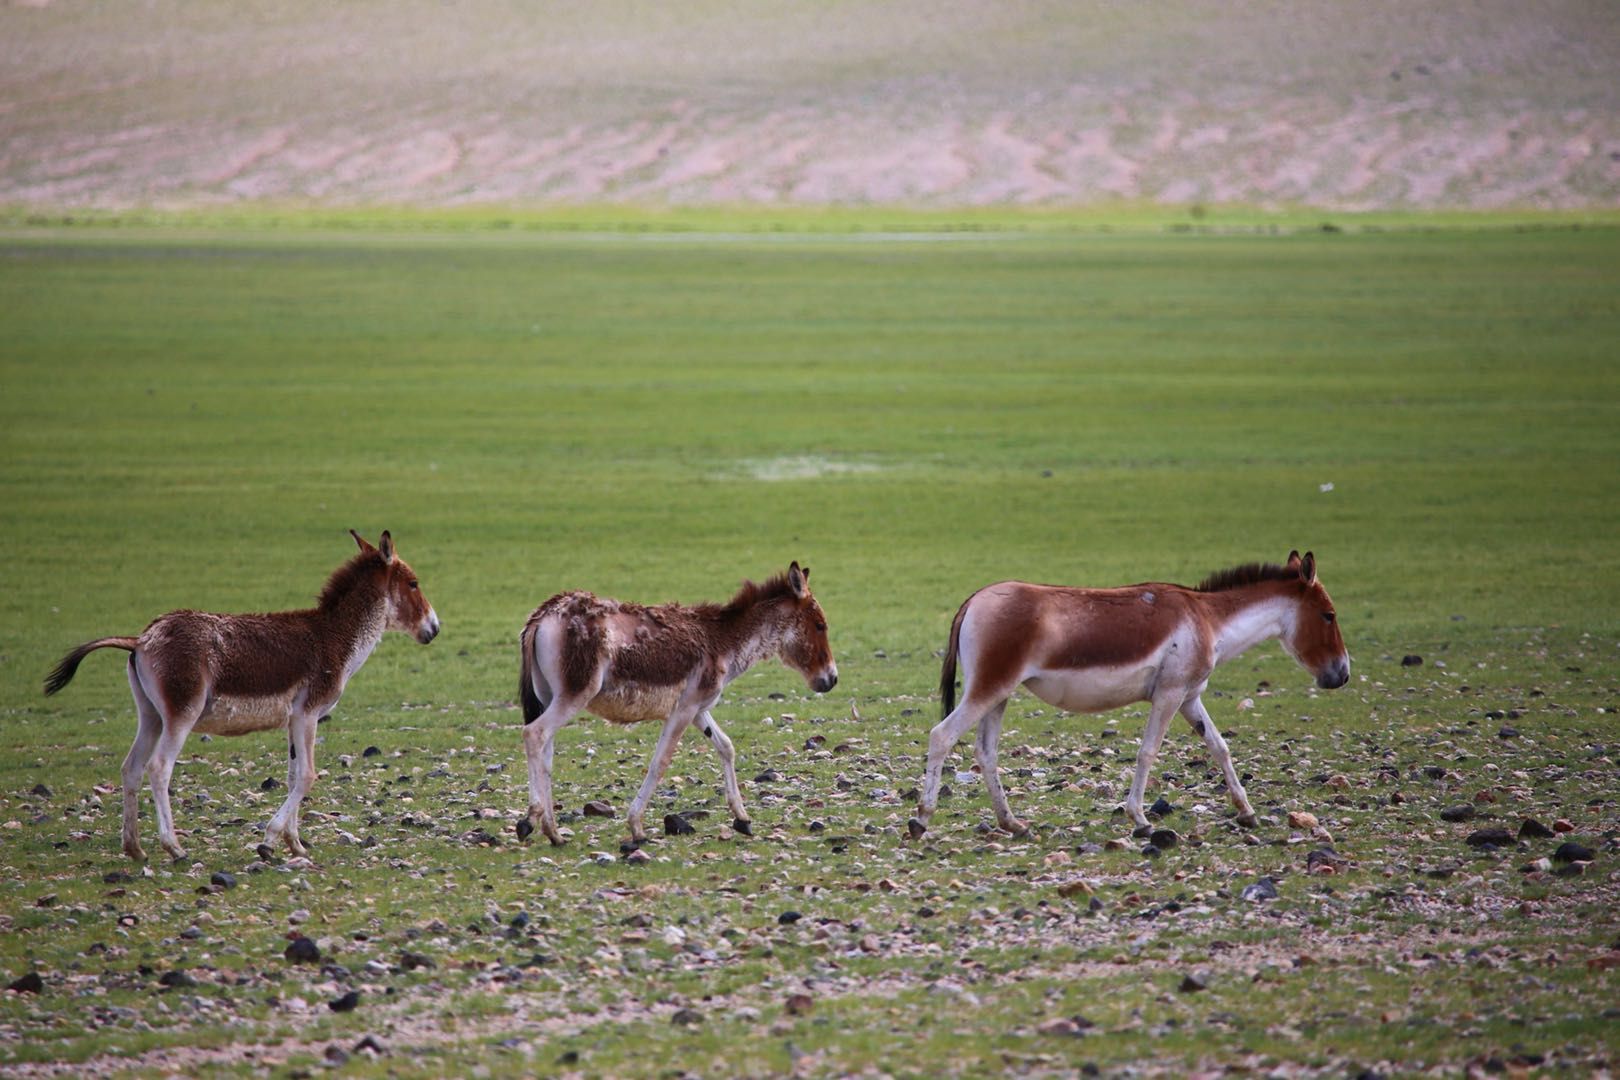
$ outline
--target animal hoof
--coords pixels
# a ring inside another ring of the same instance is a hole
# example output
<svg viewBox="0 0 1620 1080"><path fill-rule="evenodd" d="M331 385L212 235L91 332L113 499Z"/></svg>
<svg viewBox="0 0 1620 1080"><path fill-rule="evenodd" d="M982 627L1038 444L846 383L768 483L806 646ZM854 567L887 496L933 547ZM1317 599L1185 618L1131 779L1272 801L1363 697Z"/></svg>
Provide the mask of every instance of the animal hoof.
<svg viewBox="0 0 1620 1080"><path fill-rule="evenodd" d="M534 832L534 827L528 818L523 818L517 823L516 830L517 837L521 841L525 840Z"/></svg>
<svg viewBox="0 0 1620 1080"><path fill-rule="evenodd" d="M622 854L629 854L641 849L641 842L637 840L628 840L621 842L619 848Z"/></svg>
<svg viewBox="0 0 1620 1080"><path fill-rule="evenodd" d="M1144 823L1133 828L1132 836L1136 838L1146 838L1150 836L1153 830L1152 825Z"/></svg>
<svg viewBox="0 0 1620 1080"><path fill-rule="evenodd" d="M123 851L126 856L137 861L146 861L147 857L143 848L138 843L131 845L125 845Z"/></svg>
<svg viewBox="0 0 1620 1080"><path fill-rule="evenodd" d="M745 819L739 818L734 820L733 827L736 833L747 836L753 836L751 821Z"/></svg>
<svg viewBox="0 0 1620 1080"><path fill-rule="evenodd" d="M909 837L914 840L921 839L925 834L928 828L919 818L913 817L907 821L907 828Z"/></svg>
<svg viewBox="0 0 1620 1080"><path fill-rule="evenodd" d="M1029 835L1031 831L1029 823L1016 819L1012 819L1011 821L1003 825L1004 829L1014 836L1021 837Z"/></svg>
<svg viewBox="0 0 1620 1080"><path fill-rule="evenodd" d="M1244 828L1255 828L1258 824L1258 820L1256 815L1252 813L1238 815L1236 819L1238 825Z"/></svg>

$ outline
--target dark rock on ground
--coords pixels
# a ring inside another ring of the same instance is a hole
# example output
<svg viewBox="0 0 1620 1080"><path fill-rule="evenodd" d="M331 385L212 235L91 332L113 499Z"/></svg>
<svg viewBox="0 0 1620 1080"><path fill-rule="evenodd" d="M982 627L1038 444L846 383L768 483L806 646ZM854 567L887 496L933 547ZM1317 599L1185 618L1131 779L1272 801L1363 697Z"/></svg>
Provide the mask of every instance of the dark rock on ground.
<svg viewBox="0 0 1620 1080"><path fill-rule="evenodd" d="M1503 827L1492 827L1477 830L1469 835L1465 841L1470 847L1483 848L1487 846L1500 848L1511 845L1514 841L1513 834Z"/></svg>
<svg viewBox="0 0 1620 1080"><path fill-rule="evenodd" d="M29 972L8 984L8 989L15 992L22 993L38 994L43 992L44 986L42 977L36 972Z"/></svg>
<svg viewBox="0 0 1620 1080"><path fill-rule="evenodd" d="M328 1007L331 1011L340 1013L353 1011L359 1003L360 997L359 991L352 990L347 992L340 997L328 1003Z"/></svg>
<svg viewBox="0 0 1620 1080"><path fill-rule="evenodd" d="M296 963L314 963L319 961L321 955L318 947L312 939L300 936L291 941L284 952L285 958Z"/></svg>
<svg viewBox="0 0 1620 1080"><path fill-rule="evenodd" d="M1518 831L1518 838L1523 839L1541 839L1550 838L1556 835L1553 829L1533 818L1525 818Z"/></svg>
<svg viewBox="0 0 1620 1080"><path fill-rule="evenodd" d="M1279 895L1274 882L1270 877L1261 877L1255 882L1244 887L1240 894L1241 899L1249 901L1259 901L1276 899Z"/></svg>
<svg viewBox="0 0 1620 1080"><path fill-rule="evenodd" d="M1595 858L1595 852L1590 848L1575 841L1566 841L1555 850L1552 857L1555 862L1589 862Z"/></svg>
<svg viewBox="0 0 1620 1080"><path fill-rule="evenodd" d="M1472 804L1459 804L1442 809L1440 816L1443 820L1449 822L1461 822L1473 820L1478 812Z"/></svg>
<svg viewBox="0 0 1620 1080"><path fill-rule="evenodd" d="M664 816L663 828L666 836L685 835L694 834L697 830L686 818L679 814L668 814Z"/></svg>

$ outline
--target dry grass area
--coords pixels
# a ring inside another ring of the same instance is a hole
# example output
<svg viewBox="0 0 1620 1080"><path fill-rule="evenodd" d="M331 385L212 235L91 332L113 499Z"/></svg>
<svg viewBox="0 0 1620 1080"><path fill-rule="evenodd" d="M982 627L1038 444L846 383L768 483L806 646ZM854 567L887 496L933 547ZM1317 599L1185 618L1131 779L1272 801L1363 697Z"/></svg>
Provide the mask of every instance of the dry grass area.
<svg viewBox="0 0 1620 1080"><path fill-rule="evenodd" d="M444 205L495 203L1054 205L1106 202L1305 204L1342 209L1616 206L1620 186L1620 9L1602 0L1476 0L1418 9L1392 0L1347 4L1266 2L1130 4L873 2L644 5L618 0L557 5L284 1L247 8L163 0L137 5L91 5L75 0L9 0L0 18L0 204L34 207L196 207L248 202Z"/></svg>

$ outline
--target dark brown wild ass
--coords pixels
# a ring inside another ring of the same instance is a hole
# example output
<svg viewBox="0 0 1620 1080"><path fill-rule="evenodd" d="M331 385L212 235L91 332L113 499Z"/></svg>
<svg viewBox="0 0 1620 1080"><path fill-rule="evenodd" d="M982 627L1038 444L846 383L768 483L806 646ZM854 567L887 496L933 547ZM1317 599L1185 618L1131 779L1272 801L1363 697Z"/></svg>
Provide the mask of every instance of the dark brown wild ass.
<svg viewBox="0 0 1620 1080"><path fill-rule="evenodd" d="M1221 770L1240 823L1252 827L1256 817L1232 763L1228 747L1200 699L1215 666L1272 637L1327 690L1345 685L1351 668L1330 597L1316 577L1315 556L1294 551L1285 566L1252 564L1213 574L1193 590L1174 584L1149 583L1114 589L1080 589L1011 581L985 587L967 598L953 621L941 674L942 720L930 733L926 770L918 814L908 824L912 838L921 837L937 805L943 760L963 734L977 723L976 757L1000 828L1021 835L1029 826L1011 814L997 770L997 742L1006 702L1020 685L1057 708L1075 712L1102 712L1140 701L1152 702L1125 808L1140 835L1149 830L1142 802L1148 774L1173 715L1178 711L1203 738ZM963 673L963 702L954 705L957 662Z"/></svg>
<svg viewBox="0 0 1620 1080"><path fill-rule="evenodd" d="M409 566L397 557L388 531L375 547L350 530L361 551L329 576L314 609L266 614L214 614L183 609L158 617L137 637L107 637L85 643L66 655L46 679L45 692L53 695L69 683L86 654L107 647L129 651L128 677L139 716L139 730L122 766L123 851L135 860L146 857L138 839L138 796L142 772L149 776L157 813L159 842L177 860L184 856L174 828L169 796L170 776L189 732L235 736L285 726L289 740L288 796L267 825L266 844L282 839L296 856L307 852L299 837L298 808L315 780L313 753L317 723L333 710L347 685L389 629L407 632L426 645L439 633L439 621Z"/></svg>
<svg viewBox="0 0 1620 1080"><path fill-rule="evenodd" d="M774 655L805 677L814 692L828 692L838 682L823 612L808 587L809 569L794 564L762 585L747 581L727 604L642 606L575 591L554 595L533 612L521 633L521 695L530 792L528 814L517 824L520 840L534 832L535 821L552 844L563 844L550 791L555 734L583 710L618 724L662 719L663 726L645 778L627 813L632 845L646 840L643 818L656 786L670 763L681 735L695 720L721 759L727 801L739 833L751 832L735 773L733 744L709 713L726 686L759 660Z"/></svg>

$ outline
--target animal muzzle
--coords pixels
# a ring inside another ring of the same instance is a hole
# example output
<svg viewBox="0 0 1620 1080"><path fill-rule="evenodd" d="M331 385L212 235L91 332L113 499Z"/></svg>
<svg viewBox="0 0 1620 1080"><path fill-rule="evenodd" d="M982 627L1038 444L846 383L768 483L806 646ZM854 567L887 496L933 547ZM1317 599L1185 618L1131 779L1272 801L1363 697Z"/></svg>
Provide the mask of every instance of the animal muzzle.
<svg viewBox="0 0 1620 1080"><path fill-rule="evenodd" d="M417 640L422 644L429 644L438 634L440 630L440 622L435 612L430 609L427 617L418 627L416 633Z"/></svg>
<svg viewBox="0 0 1620 1080"><path fill-rule="evenodd" d="M1347 656L1341 656L1318 672L1316 682L1321 689L1336 689L1342 687L1350 680L1350 663Z"/></svg>
<svg viewBox="0 0 1620 1080"><path fill-rule="evenodd" d="M836 666L828 671L817 675L809 680L810 687L817 693L825 693L830 691L836 686L838 679Z"/></svg>

